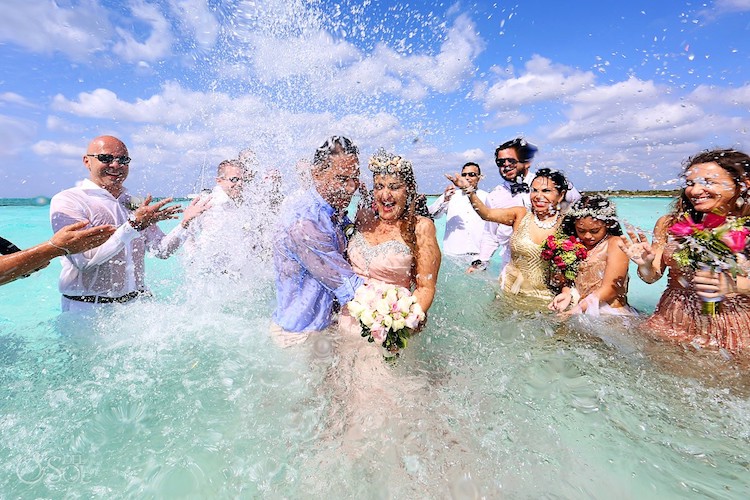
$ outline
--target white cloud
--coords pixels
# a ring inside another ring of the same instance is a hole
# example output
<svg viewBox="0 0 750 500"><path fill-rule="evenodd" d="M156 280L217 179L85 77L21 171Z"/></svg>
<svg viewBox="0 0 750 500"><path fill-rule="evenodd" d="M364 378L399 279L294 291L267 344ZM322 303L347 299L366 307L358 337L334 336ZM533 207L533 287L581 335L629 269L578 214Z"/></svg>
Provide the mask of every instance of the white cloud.
<svg viewBox="0 0 750 500"><path fill-rule="evenodd" d="M49 115L46 120L46 126L48 130L56 132L75 132L78 128L78 126L61 118L61 117L53 115Z"/></svg>
<svg viewBox="0 0 750 500"><path fill-rule="evenodd" d="M82 158L82 157L86 150L86 145L48 140L43 140L35 143L32 147L33 152L38 155L43 157L56 156L62 156L70 158Z"/></svg>
<svg viewBox="0 0 750 500"><path fill-rule="evenodd" d="M19 94L12 92L5 92L0 94L0 104L9 104L16 105L24 107L36 108L38 106Z"/></svg>
<svg viewBox="0 0 750 500"><path fill-rule="evenodd" d="M533 103L558 99L576 94L592 86L595 79L593 72L585 72L563 65L553 64L550 60L535 54L525 66L525 72L520 76L504 80L493 85L487 90L484 104L486 109L491 110L512 108Z"/></svg>
<svg viewBox="0 0 750 500"><path fill-rule="evenodd" d="M715 0L714 5L714 9L718 11L723 13L732 12L739 12L750 11L750 0Z"/></svg>
<svg viewBox="0 0 750 500"><path fill-rule="evenodd" d="M0 129L2 132L0 135L0 157L7 155L13 155L24 150L37 132L37 126L33 121L0 115Z"/></svg>
<svg viewBox="0 0 750 500"><path fill-rule="evenodd" d="M121 101L113 91L106 89L97 89L89 93L79 93L77 101L72 101L59 94L53 98L52 110L68 112L80 117L97 118L146 123L188 124L195 119L200 119L203 111L208 112L213 105L215 99L225 99L219 94L206 94L185 89L175 82L168 82L163 85L162 93L154 95L146 99L137 99L133 102Z"/></svg>
<svg viewBox="0 0 750 500"><path fill-rule="evenodd" d="M709 105L720 103L730 106L736 106L746 109L750 107L750 83L738 88L729 88L714 86L700 85L688 96L691 100Z"/></svg>
<svg viewBox="0 0 750 500"><path fill-rule="evenodd" d="M153 62L164 58L170 54L173 39L169 22L155 5L146 3L142 1L132 2L130 9L133 16L147 23L150 27L150 34L144 42L139 42L130 31L117 27L116 31L121 39L113 47L112 51L126 61L137 63L141 61Z"/></svg>
<svg viewBox="0 0 750 500"><path fill-rule="evenodd" d="M2 11L0 18L0 41L11 42L31 51L50 55L58 50L75 60L85 60L94 52L104 50L111 27L108 21L108 13L94 0L80 0L75 8L65 8L50 0L3 0Z"/></svg>

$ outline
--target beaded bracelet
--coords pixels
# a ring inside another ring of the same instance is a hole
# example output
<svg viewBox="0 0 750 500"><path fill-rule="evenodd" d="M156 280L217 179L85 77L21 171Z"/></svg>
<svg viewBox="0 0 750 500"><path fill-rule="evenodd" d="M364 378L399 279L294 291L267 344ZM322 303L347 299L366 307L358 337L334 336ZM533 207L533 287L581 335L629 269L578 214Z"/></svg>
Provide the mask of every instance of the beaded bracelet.
<svg viewBox="0 0 750 500"><path fill-rule="evenodd" d="M56 248L65 252L65 255L70 255L71 253L68 249L57 245L53 243L52 242L50 239L47 243L55 248Z"/></svg>

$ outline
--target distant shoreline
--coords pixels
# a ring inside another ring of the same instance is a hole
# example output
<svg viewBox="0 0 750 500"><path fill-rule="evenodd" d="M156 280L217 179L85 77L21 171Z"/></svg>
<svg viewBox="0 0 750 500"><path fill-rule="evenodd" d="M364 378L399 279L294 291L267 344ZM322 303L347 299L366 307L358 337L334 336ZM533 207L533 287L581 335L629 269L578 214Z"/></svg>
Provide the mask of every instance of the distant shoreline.
<svg viewBox="0 0 750 500"><path fill-rule="evenodd" d="M680 190L648 190L644 191L622 190L588 190L581 193L590 195L594 194L610 197L617 197L634 198L638 197L649 198L674 198L678 196ZM50 197L41 196L28 198L0 198L0 207L5 206L45 206L49 204ZM175 197L173 201L178 202L189 201L189 197ZM427 194L427 196L434 197L438 197L443 193ZM157 197L155 200L161 199Z"/></svg>

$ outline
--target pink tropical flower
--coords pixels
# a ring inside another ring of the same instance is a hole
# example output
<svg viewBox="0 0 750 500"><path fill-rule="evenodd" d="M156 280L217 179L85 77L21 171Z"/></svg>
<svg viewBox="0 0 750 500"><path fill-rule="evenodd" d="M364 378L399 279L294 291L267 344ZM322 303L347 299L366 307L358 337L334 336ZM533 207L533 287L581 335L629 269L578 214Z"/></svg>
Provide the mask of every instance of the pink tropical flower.
<svg viewBox="0 0 750 500"><path fill-rule="evenodd" d="M740 229L728 231L720 237L721 241L726 244L733 253L738 253L744 250L748 236L750 232L747 228L744 227Z"/></svg>
<svg viewBox="0 0 750 500"><path fill-rule="evenodd" d="M669 232L674 235L679 237L683 237L687 236L692 235L694 231L702 229L702 227L694 222L690 216L686 214L684 219L674 224L669 228Z"/></svg>
<svg viewBox="0 0 750 500"><path fill-rule="evenodd" d="M712 213L707 213L704 217L701 225L706 229L713 229L718 227L722 225L726 222L726 216L722 216Z"/></svg>

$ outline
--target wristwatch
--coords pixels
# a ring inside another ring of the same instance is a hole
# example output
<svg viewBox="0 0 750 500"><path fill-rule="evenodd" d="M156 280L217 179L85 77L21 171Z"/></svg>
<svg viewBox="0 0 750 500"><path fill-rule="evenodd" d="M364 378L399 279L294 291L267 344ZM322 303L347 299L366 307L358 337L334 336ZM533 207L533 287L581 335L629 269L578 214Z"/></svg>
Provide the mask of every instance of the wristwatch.
<svg viewBox="0 0 750 500"><path fill-rule="evenodd" d="M487 263L479 259L472 261L470 265L474 268L480 270L485 270L487 267Z"/></svg>

